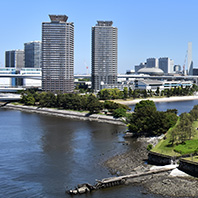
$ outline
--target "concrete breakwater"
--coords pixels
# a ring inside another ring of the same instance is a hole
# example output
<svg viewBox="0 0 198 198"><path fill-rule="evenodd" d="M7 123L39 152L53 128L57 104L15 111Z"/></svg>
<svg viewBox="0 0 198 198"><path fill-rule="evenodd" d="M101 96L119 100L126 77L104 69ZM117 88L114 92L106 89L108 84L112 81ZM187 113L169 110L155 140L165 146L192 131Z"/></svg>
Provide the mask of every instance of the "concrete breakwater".
<svg viewBox="0 0 198 198"><path fill-rule="evenodd" d="M113 116L109 116L96 114L91 114L78 112L74 111L64 110L55 109L45 108L41 108L33 106L18 105L8 104L7 105L2 107L3 108L19 110L28 112L45 114L50 115L58 116L67 118L83 120L94 121L100 122L113 124L120 125L125 125L123 121L122 123L122 119L118 118L114 118Z"/></svg>
<svg viewBox="0 0 198 198"><path fill-rule="evenodd" d="M68 190L65 192L71 195L81 194L89 192L93 190L97 190L110 187L114 187L113 186L125 184L126 181L135 178L139 178L155 174L160 174L160 173L172 171L173 169L177 168L177 165L169 165L167 166L162 167L155 169L151 169L147 171L143 171L136 173L131 174L117 177L113 177L107 178L100 180L96 180L97 183L95 185L85 184L78 185L78 187L73 190Z"/></svg>

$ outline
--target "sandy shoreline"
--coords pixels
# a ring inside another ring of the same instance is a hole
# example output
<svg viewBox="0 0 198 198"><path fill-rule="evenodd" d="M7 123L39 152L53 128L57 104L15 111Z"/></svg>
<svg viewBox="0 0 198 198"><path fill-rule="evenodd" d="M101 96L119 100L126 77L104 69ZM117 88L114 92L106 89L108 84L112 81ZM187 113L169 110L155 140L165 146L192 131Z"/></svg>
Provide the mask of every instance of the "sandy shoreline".
<svg viewBox="0 0 198 198"><path fill-rule="evenodd" d="M126 105L134 105L142 100L151 100L155 102L169 102L184 101L194 100L198 100L198 96L197 95L195 96L176 96L172 97L160 98L150 98L142 99L138 99L127 101L118 101L120 100L115 101L115 102Z"/></svg>

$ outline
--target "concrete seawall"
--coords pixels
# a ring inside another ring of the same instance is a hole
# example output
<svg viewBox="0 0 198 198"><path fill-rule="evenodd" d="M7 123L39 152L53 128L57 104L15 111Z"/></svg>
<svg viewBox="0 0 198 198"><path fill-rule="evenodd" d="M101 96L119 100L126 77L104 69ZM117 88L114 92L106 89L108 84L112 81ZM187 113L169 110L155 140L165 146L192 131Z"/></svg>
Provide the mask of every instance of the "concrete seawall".
<svg viewBox="0 0 198 198"><path fill-rule="evenodd" d="M148 155L148 161L150 164L161 165L166 165L171 164L172 157L167 155L162 154L154 152L152 152L150 151Z"/></svg>
<svg viewBox="0 0 198 198"><path fill-rule="evenodd" d="M181 170L193 176L198 177L198 164L197 162L189 161L184 159L180 159L179 168Z"/></svg>
<svg viewBox="0 0 198 198"><path fill-rule="evenodd" d="M109 116L96 114L92 114L90 115L86 113L83 113L74 111L62 110L46 108L39 108L34 106L16 105L10 104L8 104L5 106L1 108L12 109L23 111L35 113L39 113L49 115L58 116L67 118L74 119L84 120L101 122L125 126L125 125L120 118L114 118L113 116Z"/></svg>

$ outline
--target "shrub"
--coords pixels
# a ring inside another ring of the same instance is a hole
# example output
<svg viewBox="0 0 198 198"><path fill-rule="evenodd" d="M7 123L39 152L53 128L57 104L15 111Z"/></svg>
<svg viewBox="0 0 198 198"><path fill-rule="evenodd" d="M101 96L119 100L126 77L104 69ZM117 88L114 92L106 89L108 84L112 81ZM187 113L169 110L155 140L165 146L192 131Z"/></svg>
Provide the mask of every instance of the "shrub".
<svg viewBox="0 0 198 198"><path fill-rule="evenodd" d="M151 145L150 143L147 147L147 150L150 151L153 147L152 143Z"/></svg>

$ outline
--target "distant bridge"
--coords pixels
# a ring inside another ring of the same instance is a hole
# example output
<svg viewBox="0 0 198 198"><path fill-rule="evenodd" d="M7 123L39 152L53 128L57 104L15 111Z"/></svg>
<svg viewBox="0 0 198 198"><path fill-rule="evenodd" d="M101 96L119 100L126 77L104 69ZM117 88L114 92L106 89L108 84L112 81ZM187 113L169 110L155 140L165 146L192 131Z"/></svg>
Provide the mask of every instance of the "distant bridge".
<svg viewBox="0 0 198 198"><path fill-rule="evenodd" d="M196 79L197 82L198 80L198 76L154 76L144 75L126 74L118 74L117 77L120 78L125 78L127 80L132 78L133 79L139 78L144 79L155 79L162 80L166 79L171 80L183 80L181 79L189 80ZM0 78L27 78L41 80L42 78L41 74L8 74L0 74ZM74 75L75 80L76 79L81 78L91 78L91 75L89 74L76 74L78 75Z"/></svg>
<svg viewBox="0 0 198 198"><path fill-rule="evenodd" d="M185 81L189 80L192 81L196 84L198 85L198 76L154 76L144 75L126 74L118 74L117 77L118 79L122 79L127 81L128 80L145 79L159 80L163 81L164 80L187 80ZM40 80L42 79L42 75L40 74L0 74L0 78L16 78L29 79ZM91 75L90 74L86 75L88 74L81 75L82 74L78 75L74 75L74 79L86 78L91 79Z"/></svg>
<svg viewBox="0 0 198 198"><path fill-rule="evenodd" d="M26 88L18 87L19 88L15 87L0 87L0 93L4 93L2 92L7 93L12 93L23 90L26 90Z"/></svg>
<svg viewBox="0 0 198 198"><path fill-rule="evenodd" d="M0 94L0 102L10 102L17 101L21 100L21 95L19 94L12 94L8 93L10 94Z"/></svg>
<svg viewBox="0 0 198 198"><path fill-rule="evenodd" d="M32 79L41 80L42 76L39 74L31 74L33 75L29 74L0 74L0 78L27 78Z"/></svg>

